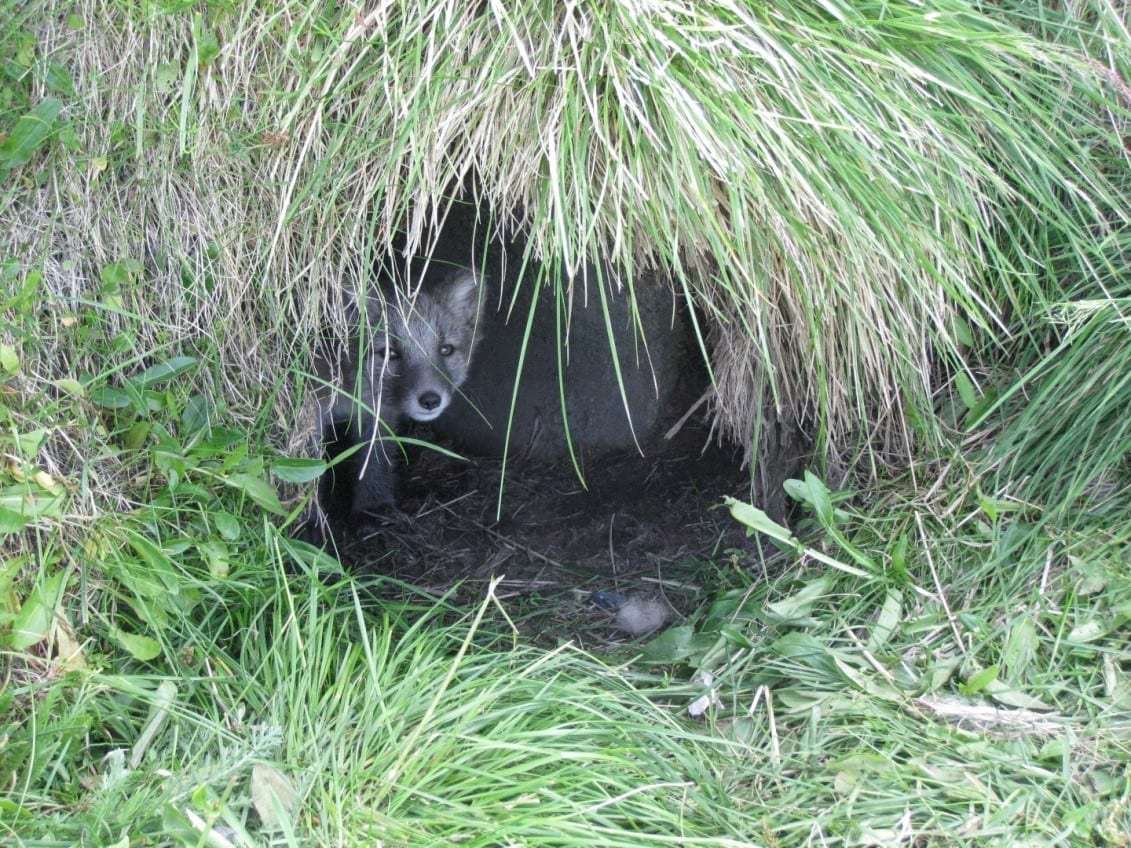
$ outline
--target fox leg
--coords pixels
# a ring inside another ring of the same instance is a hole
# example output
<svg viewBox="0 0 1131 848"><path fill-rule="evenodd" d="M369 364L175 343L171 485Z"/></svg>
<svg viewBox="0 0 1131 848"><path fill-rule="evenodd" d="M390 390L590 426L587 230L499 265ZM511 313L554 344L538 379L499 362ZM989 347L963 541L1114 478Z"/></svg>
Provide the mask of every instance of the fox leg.
<svg viewBox="0 0 1131 848"><path fill-rule="evenodd" d="M362 516L379 514L395 507L396 472L395 457L390 455L384 455L386 450L393 454L389 446L378 443L368 457L361 455L355 458L358 470L358 474L354 481L354 488L350 513L351 519Z"/></svg>
<svg viewBox="0 0 1131 848"><path fill-rule="evenodd" d="M351 529L357 529L360 522L395 511L396 486L400 447L394 438L382 437L380 430L390 431L386 423L374 420L372 424L362 428L361 446L351 460L353 490L350 511Z"/></svg>

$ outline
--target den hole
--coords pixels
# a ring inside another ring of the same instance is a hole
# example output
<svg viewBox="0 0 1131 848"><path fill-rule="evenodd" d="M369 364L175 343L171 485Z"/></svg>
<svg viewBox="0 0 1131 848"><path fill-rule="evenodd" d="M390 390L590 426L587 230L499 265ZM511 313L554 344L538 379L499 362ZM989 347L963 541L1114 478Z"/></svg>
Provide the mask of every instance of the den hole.
<svg viewBox="0 0 1131 848"><path fill-rule="evenodd" d="M332 532L330 542L344 566L356 573L380 573L412 585L414 590L478 601L492 579L502 578L495 591L533 638L554 644L568 638L582 644L639 637L697 610L720 582L719 568L759 573L773 552L721 508L725 496L754 502L780 521L786 516L781 481L798 473L804 451L794 434L767 427L751 466L742 447L719 438L710 426L707 367L685 306L664 279L638 279L634 298L596 295L611 271L590 267L545 287L515 276L530 267L522 241L494 231L483 206L456 201L444 216L442 230L426 238L430 254L381 267L393 287L444 285L438 276L462 268L479 269L485 304L466 381L440 417L426 424L408 422L398 435L411 437L397 471L397 507L380 524L359 529L350 517L351 476L342 473L323 481L321 498ZM568 343L562 343L562 291L571 291ZM517 365L522 364L517 402L511 407ZM351 445L328 445L331 457ZM642 611L635 619L624 611L634 604ZM434 444L446 450L421 448L416 441ZM508 315L493 307L508 302Z"/></svg>

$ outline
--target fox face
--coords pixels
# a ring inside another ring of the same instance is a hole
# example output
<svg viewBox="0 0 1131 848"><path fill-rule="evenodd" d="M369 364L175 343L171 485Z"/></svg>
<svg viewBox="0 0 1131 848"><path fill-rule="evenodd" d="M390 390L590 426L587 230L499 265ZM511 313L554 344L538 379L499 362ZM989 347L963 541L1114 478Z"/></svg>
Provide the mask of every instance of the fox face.
<svg viewBox="0 0 1131 848"><path fill-rule="evenodd" d="M480 310L478 281L472 271L462 270L443 280L422 287L415 297L400 294L387 298L372 296L366 299L366 327L356 333L347 350L337 350L338 361L319 360L318 373L326 383L319 391L324 429L329 425L340 437L343 425L366 431L365 419L377 418L394 428L407 419L422 422L432 421L448 407L455 391L466 379L477 337Z"/></svg>
<svg viewBox="0 0 1131 848"><path fill-rule="evenodd" d="M426 422L434 420L450 405L454 392L466 379L478 333L479 292L475 274L464 271L433 287L421 290L414 299L403 298L386 305L387 329L383 336L378 335L367 363L372 380L380 383L381 416L388 422L398 418Z"/></svg>

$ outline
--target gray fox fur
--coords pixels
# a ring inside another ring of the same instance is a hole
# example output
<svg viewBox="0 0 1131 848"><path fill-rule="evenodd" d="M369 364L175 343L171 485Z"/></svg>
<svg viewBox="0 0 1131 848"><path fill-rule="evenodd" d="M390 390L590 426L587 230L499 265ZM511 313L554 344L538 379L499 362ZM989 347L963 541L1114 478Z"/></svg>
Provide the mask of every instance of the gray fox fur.
<svg viewBox="0 0 1131 848"><path fill-rule="evenodd" d="M457 389L466 379L480 331L481 291L476 273L463 267L422 282L414 295L396 290L385 295L371 295L364 299L364 321L357 303L350 341L315 363L320 382L315 392L318 403L320 438L325 450L335 455L358 445L352 456L342 460L320 489L323 510L334 501L351 529L364 530L375 516L395 506L396 470L400 450L395 438L410 421L432 422L448 408Z"/></svg>

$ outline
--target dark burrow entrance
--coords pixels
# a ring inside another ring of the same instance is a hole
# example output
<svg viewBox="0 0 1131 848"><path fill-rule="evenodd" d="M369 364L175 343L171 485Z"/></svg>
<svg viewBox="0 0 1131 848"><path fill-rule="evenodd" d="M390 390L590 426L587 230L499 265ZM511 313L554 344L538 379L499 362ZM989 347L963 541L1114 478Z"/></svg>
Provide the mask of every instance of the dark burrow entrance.
<svg viewBox="0 0 1131 848"><path fill-rule="evenodd" d="M607 263L588 263L577 269L535 261L521 233L512 232L471 196L452 199L417 253L394 249L375 264L376 288L388 302L411 307L374 316L399 337L398 369L381 386L384 399L399 414L398 397L420 390L409 375L408 359L421 359L452 378L457 389L438 417L402 415L425 424L407 435L452 446L472 457L514 457L505 469L498 459L459 461L434 450L418 450L399 474L398 516L360 539L353 528L335 528L341 562L355 572L376 572L404 580L417 589L443 596L458 584L457 599L470 606L481 599L490 580L503 577L496 591L519 621L530 610L531 633L543 640L580 642L637 635L659 615L673 622L697 608L720 584L718 568L757 574L770 553L722 508L724 495L755 503L777 518L784 512L781 482L801 465L801 439L786 429L763 434L758 456L774 458L757 469L755 488L741 448L712 439L702 403L710 385L701 329L705 320L670 281L651 272L629 280ZM478 313L470 317L446 307L447 295L471 274L479 290ZM327 504L355 515L373 511L338 496L336 487ZM635 622L624 612L642 606L652 616ZM570 449L581 457L584 486L574 469ZM467 356L467 370L448 367L462 355Z"/></svg>

